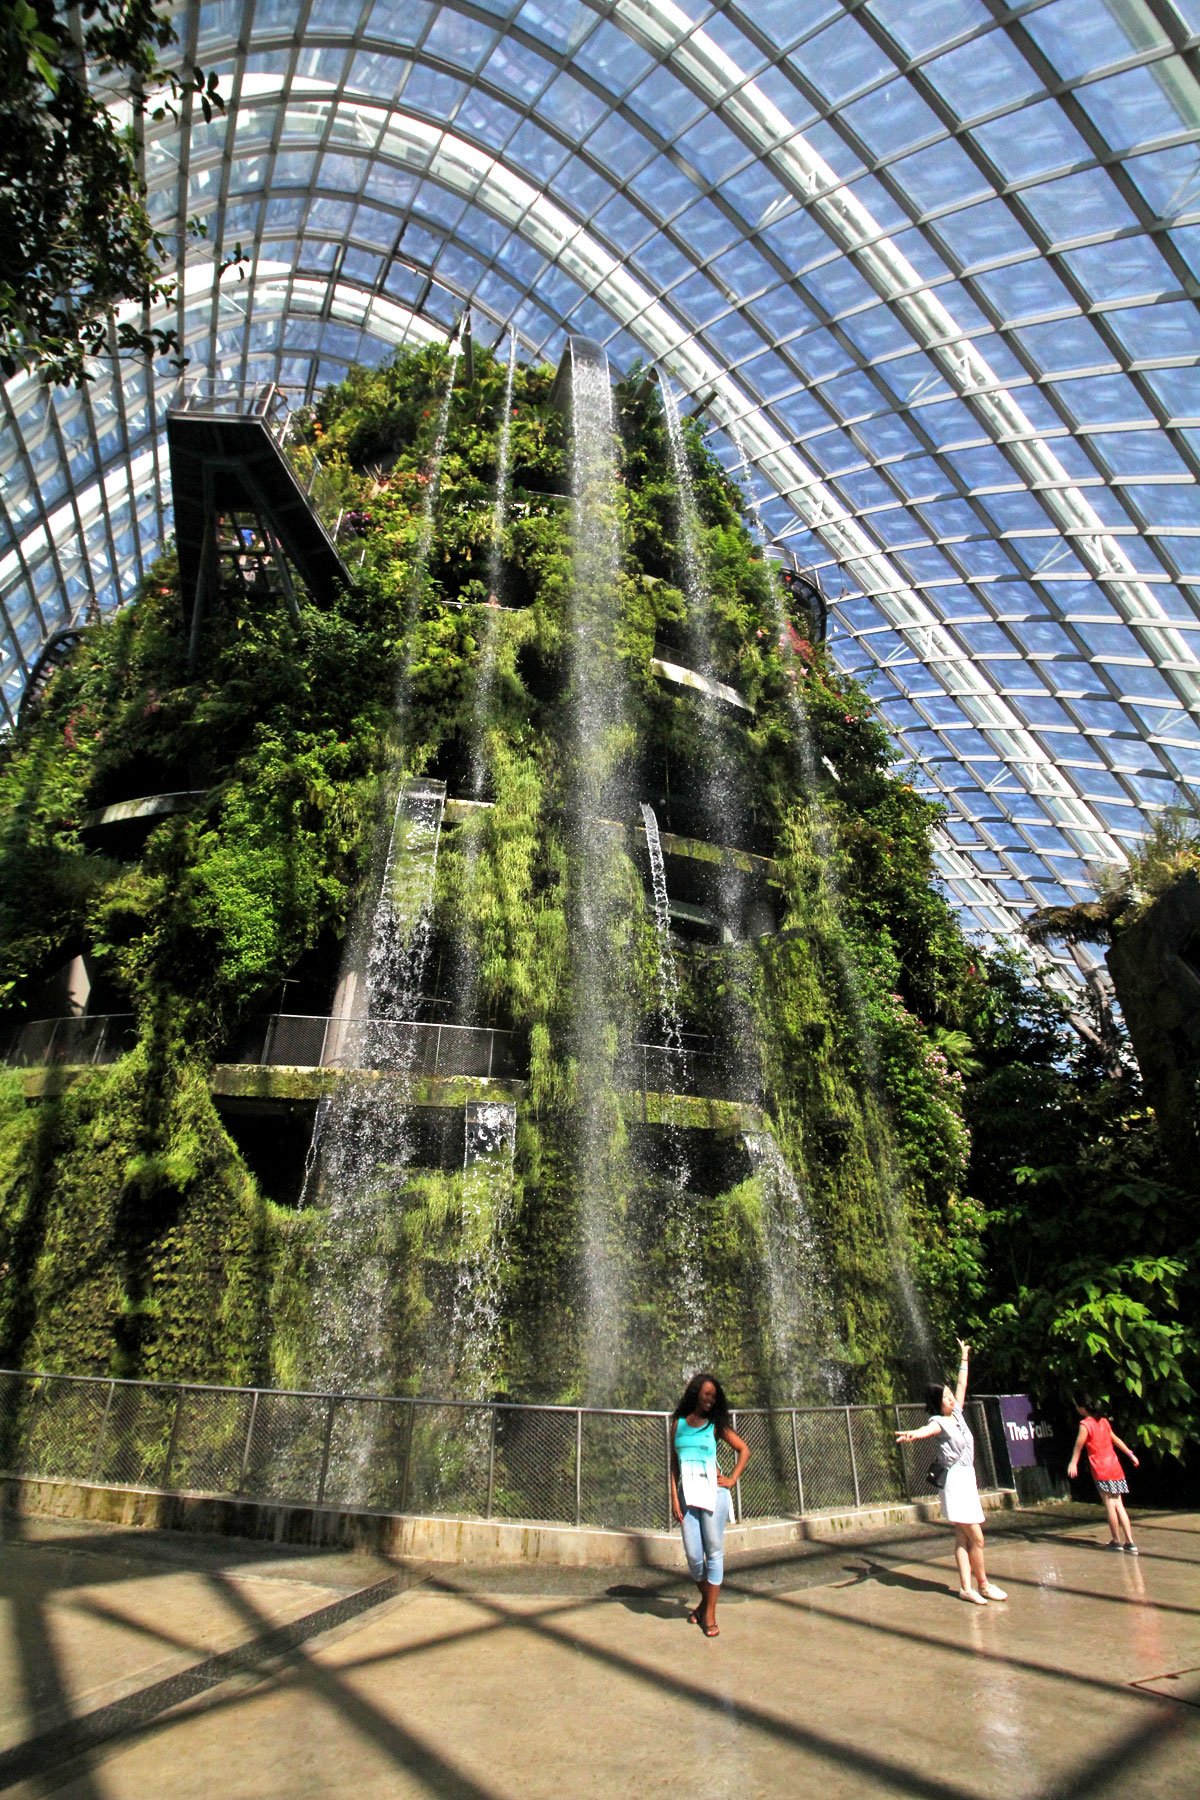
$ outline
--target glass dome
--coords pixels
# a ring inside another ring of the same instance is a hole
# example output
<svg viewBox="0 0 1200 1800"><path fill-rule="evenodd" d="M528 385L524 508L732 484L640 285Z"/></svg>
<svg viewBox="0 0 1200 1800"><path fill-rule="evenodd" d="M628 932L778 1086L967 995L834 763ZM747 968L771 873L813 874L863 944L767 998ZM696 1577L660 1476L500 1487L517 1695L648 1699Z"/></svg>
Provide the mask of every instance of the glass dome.
<svg viewBox="0 0 1200 1800"><path fill-rule="evenodd" d="M1200 456L1200 113L1198 0L1056 0L999 18L982 0L724 0L462 0L209 0L174 12L183 53L220 74L228 112L206 125L197 110L149 127L144 150L152 216L180 264L177 326L193 373L281 385L301 399L398 346L445 335L468 304L477 337L555 360L569 332L603 340L616 367L653 360L709 425L714 450L753 490L764 531L819 575L829 599L833 654L867 682L915 781L947 806L940 870L971 924L1003 936L1029 906L1085 898L1102 866L1120 862L1157 808L1194 802L1200 779L1200 511L1196 482ZM176 373L128 362L77 392L52 392L25 376L3 389L2 691L11 721L38 648L55 629L126 598L171 526L163 424Z"/></svg>

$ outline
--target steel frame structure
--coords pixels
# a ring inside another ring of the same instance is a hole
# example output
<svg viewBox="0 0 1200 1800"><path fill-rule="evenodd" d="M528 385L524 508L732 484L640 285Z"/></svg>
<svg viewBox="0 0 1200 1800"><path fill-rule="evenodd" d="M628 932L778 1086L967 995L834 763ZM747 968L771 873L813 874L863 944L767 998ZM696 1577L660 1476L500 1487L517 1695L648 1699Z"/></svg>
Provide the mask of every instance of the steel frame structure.
<svg viewBox="0 0 1200 1800"><path fill-rule="evenodd" d="M189 109L150 128L142 150L153 220L173 245L181 277L176 322L194 369L245 383L276 381L309 396L359 362L445 334L466 303L483 342L515 333L525 355L556 359L568 331L602 340L617 367L650 359L705 416L717 455L750 486L767 531L819 572L830 595L833 651L872 691L914 780L947 806L939 867L971 923L1002 937L1029 905L1078 898L1143 835L1154 812L1200 792L1200 321L1200 2L1179 0L442 0L191 0L174 14L184 54L221 73L228 114L207 125ZM11 719L40 644L54 629L126 599L171 524L164 444L173 373L129 364L57 396L21 377L0 394L2 700ZM240 245L249 262L220 271Z"/></svg>

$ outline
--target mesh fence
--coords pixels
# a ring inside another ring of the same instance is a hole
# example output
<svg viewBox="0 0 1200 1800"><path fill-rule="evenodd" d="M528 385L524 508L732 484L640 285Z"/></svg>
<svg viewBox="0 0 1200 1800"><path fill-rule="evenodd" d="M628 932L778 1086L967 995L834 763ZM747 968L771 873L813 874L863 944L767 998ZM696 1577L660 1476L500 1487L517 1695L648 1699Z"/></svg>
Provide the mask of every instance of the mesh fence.
<svg viewBox="0 0 1200 1800"><path fill-rule="evenodd" d="M322 1063L327 1033L330 1022L327 1017L287 1015L280 1014L271 1018L261 1060L272 1064L297 1067L316 1067Z"/></svg>
<svg viewBox="0 0 1200 1800"><path fill-rule="evenodd" d="M745 1519L796 1515L802 1510L798 1483L796 1450L791 1413L769 1413L765 1411L738 1411L734 1416L735 1429L750 1449L752 1459L738 1485L739 1514Z"/></svg>
<svg viewBox="0 0 1200 1800"><path fill-rule="evenodd" d="M804 1510L810 1513L855 1506L855 1486L846 1416L842 1409L831 1411L796 1412L795 1417L799 1457L804 1489Z"/></svg>
<svg viewBox="0 0 1200 1800"><path fill-rule="evenodd" d="M0 1371L0 1468L10 1473L368 1510L462 1515L633 1529L669 1527L668 1415L555 1407L439 1402L387 1397L225 1389ZM752 1455L738 1488L738 1516L748 1521L935 1497L927 1475L935 1459L931 1442L897 1446L895 1432L925 1424L922 1407L905 1405L780 1411L740 1410L733 1418ZM1011 1477L995 1404L973 1400L965 1410L975 1438L977 1476L982 1489ZM734 1453L723 1443L718 1457L728 1473Z"/></svg>
<svg viewBox="0 0 1200 1800"><path fill-rule="evenodd" d="M581 1416L581 1523L616 1529L662 1529L670 1524L670 1508L666 1459L666 1423L662 1415L583 1412Z"/></svg>
<svg viewBox="0 0 1200 1800"><path fill-rule="evenodd" d="M395 1400L348 1397L321 1403L325 1407L329 1449L325 1461L324 1483L317 1496L323 1504L372 1510L395 1511L401 1508L406 1466L409 1455L413 1409L411 1403Z"/></svg>
<svg viewBox="0 0 1200 1800"><path fill-rule="evenodd" d="M110 1484L151 1487L163 1487L169 1478L168 1461L173 1426L180 1407L180 1389L165 1385L116 1383L112 1388L107 1418L92 1451L93 1479Z"/></svg>
<svg viewBox="0 0 1200 1800"><path fill-rule="evenodd" d="M927 1476L935 1461L935 1451L931 1442L927 1440L899 1446L906 1490L914 1498L935 1498L937 1490ZM901 1405L895 1408L896 1430L918 1429L927 1423L928 1415L921 1405Z"/></svg>
<svg viewBox="0 0 1200 1800"><path fill-rule="evenodd" d="M493 1408L434 1403L414 1405L405 1494L405 1510L416 1512L484 1515L487 1507Z"/></svg>
<svg viewBox="0 0 1200 1800"><path fill-rule="evenodd" d="M277 1392L261 1392L258 1401L241 1490L251 1497L314 1504L319 1490L324 1450L328 1402L318 1397Z"/></svg>
<svg viewBox="0 0 1200 1800"><path fill-rule="evenodd" d="M20 1453L20 1472L45 1477L71 1478L81 1467L90 1468L92 1448L97 1439L108 1393L107 1384L80 1384L64 1379L46 1378L33 1389L23 1414Z"/></svg>
<svg viewBox="0 0 1200 1800"><path fill-rule="evenodd" d="M171 1485L180 1489L207 1493L230 1494L239 1491L253 1396L239 1391L194 1389L184 1390L173 1430L173 1445L168 1479Z"/></svg>
<svg viewBox="0 0 1200 1800"><path fill-rule="evenodd" d="M862 1505L886 1504L905 1498L904 1478L895 1441L895 1422L891 1409L849 1408L846 1413L849 1439L853 1449L853 1466L857 1480L858 1503Z"/></svg>
<svg viewBox="0 0 1200 1800"><path fill-rule="evenodd" d="M576 1479L577 1415L573 1411L527 1408L508 1408L497 1412L490 1515L503 1518L573 1523L576 1517Z"/></svg>

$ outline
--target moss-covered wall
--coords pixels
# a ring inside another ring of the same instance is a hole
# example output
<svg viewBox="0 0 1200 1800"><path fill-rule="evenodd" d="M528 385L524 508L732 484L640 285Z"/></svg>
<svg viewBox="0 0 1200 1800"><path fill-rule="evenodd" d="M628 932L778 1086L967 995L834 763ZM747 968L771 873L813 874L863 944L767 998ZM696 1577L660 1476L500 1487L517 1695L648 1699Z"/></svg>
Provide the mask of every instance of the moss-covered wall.
<svg viewBox="0 0 1200 1800"><path fill-rule="evenodd" d="M563 419L548 406L550 370L518 368L510 421L513 500L504 526L499 610L489 554L504 368L477 349L474 384L455 389L429 560L417 567L431 447L447 371L436 348L353 377L322 401L307 431L363 521L365 558L351 591L303 598L297 623L279 600L228 596L204 629L195 677L186 678L175 567L167 554L122 615L91 631L31 724L0 751L0 938L11 1016L39 1007L39 983L74 950L86 949L115 1009L135 1012L139 1041L131 1055L33 1103L8 1076L2 1125L0 1360L44 1367L289 1383L313 1369L313 1282L328 1218L320 1205L284 1207L265 1199L210 1091L211 1072L288 976L327 982L367 873L385 770L442 776L456 794L481 754L489 805L446 822L437 868L434 931L448 994L469 992L470 1019L512 1030L524 1082L503 1232L495 1385L525 1396L570 1398L584 1391L584 1274L574 1172L578 1114L573 1043L571 664L566 651L572 571ZM966 1148L957 1081L936 1038L968 968L964 944L931 880L932 807L891 771L889 746L863 692L797 631L780 636L780 595L741 517L741 497L686 425L712 609L706 627L713 666L753 707L719 725L721 757L742 809L739 848L768 857L778 933L727 947L675 945L686 1025L728 1049L733 1020L753 1041L764 1118L806 1197L827 1278L837 1358L856 1397L889 1396L913 1347L898 1298L896 1258L908 1259L943 1336L975 1279L979 1221L960 1190ZM739 1398L822 1392L817 1370L773 1368L763 1270L764 1192L734 1127L688 1132L689 1196L662 1180L653 1128L619 1091L609 1111L607 1158L626 1300L620 1401L658 1403L693 1353L720 1364ZM696 694L655 678L655 652L684 662L696 636L681 581L674 485L658 392L634 375L616 393L623 461L617 508L624 562L611 626L632 729L622 749L627 790L671 810L704 779ZM430 1333L486 1212L463 1172L414 1167L376 1245L388 1269L392 1339L384 1383L418 1390L454 1377ZM613 858L608 951L622 972L629 1031L655 1013L655 946L642 840L629 828ZM84 826L89 809L143 792L205 789L190 815L158 821L134 850ZM679 1294L678 1268L698 1270L699 1294Z"/></svg>

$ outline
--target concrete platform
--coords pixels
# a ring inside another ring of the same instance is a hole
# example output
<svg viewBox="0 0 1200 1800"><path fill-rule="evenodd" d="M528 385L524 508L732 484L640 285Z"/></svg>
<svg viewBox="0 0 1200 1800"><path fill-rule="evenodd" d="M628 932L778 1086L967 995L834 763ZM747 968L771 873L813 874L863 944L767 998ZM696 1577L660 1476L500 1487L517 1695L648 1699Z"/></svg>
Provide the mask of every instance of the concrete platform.
<svg viewBox="0 0 1200 1800"><path fill-rule="evenodd" d="M523 1564L605 1567L677 1567L679 1543L675 1532L627 1531L464 1516L429 1516L362 1511L33 1477L0 1477L0 1509L20 1517L76 1520L146 1529L200 1533L282 1545L358 1550L434 1563ZM939 1502L931 1500L737 1524L727 1531L726 1544L729 1555L783 1549L810 1540L832 1540L858 1531L890 1528L939 1518ZM985 1509L996 1510L1015 1503L1012 1492L984 1493Z"/></svg>
<svg viewBox="0 0 1200 1800"><path fill-rule="evenodd" d="M692 1589L672 1573L650 1570L433 1567L373 1555L272 1549L245 1543L30 1518L0 1518L0 1793L88 1800L398 1800L438 1794L461 1800L604 1800L693 1789L704 1796L907 1797L935 1800L1190 1800L1200 1789L1200 1516L1160 1514L1139 1519L1140 1559L1107 1553L1099 1507L1003 1514L989 1528L989 1570L1011 1596L1005 1604L968 1608L955 1598L947 1532L914 1524L735 1559L728 1572L718 1640L708 1641L686 1620Z"/></svg>

